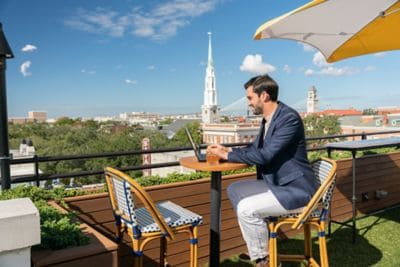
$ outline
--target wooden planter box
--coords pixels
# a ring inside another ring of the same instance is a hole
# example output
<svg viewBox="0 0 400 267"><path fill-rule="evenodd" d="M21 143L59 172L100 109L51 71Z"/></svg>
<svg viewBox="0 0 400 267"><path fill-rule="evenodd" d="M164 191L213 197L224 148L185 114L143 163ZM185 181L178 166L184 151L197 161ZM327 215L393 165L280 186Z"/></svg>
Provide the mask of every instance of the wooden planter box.
<svg viewBox="0 0 400 267"><path fill-rule="evenodd" d="M104 267L118 267L118 248L117 244L109 239L89 225L81 222L80 227L86 236L88 236L90 240L88 245L57 250L43 249L36 250L32 249L31 255L32 267L83 267L87 266ZM61 210L64 209L53 202L51 205Z"/></svg>
<svg viewBox="0 0 400 267"><path fill-rule="evenodd" d="M400 181L399 177L400 153L390 153L392 154L366 156L357 160L357 177L356 181L357 203L357 212L365 213L391 206L400 203ZM146 189L155 201L170 200L203 216L205 222L199 228L199 252L198 257L200 266L208 262L209 244L210 189L210 178L193 181L146 187ZM115 226L114 219L107 193L89 195L65 199L70 209L77 211L79 218L109 238L114 238ZM238 226L236 217L226 194L226 187L233 182L245 179L255 179L255 173L224 176L222 181L221 230L221 259L247 251ZM332 203L332 218L338 221L343 221L351 218L352 164L351 159L338 160L337 183ZM176 239L168 244L168 262L173 266L188 266L189 258L188 248L189 244L187 237L178 235ZM144 252L145 258L144 266L158 266L159 246L158 241L148 244ZM132 257L130 253L129 240L125 238L124 243L119 245L119 259L121 267L132 266ZM388 192L388 196L383 199L374 199L374 192L378 189L382 189ZM368 201L361 202L361 196L362 192L368 192L371 197ZM285 229L283 235L291 236L297 232Z"/></svg>

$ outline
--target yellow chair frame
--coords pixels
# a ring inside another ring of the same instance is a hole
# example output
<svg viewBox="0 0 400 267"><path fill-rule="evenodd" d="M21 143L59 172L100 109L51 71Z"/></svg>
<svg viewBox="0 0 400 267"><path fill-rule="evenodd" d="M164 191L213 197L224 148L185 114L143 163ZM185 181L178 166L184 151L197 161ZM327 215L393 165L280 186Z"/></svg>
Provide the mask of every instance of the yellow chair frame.
<svg viewBox="0 0 400 267"><path fill-rule="evenodd" d="M178 233L187 233L190 238L190 267L197 267L197 257L198 250L197 246L198 240L197 225L203 221L200 215L200 221L194 223L190 223L172 227L168 225L157 206L146 191L132 178L126 174L120 171L110 167L105 167L105 175L111 203L116 221L117 228L116 232L117 240L121 240L125 231L132 241L132 248L134 256L134 266L143 267L143 251L146 245L152 240L160 238L160 266L167 266L166 258L167 250L166 248L167 242L173 240ZM135 214L135 209L131 204L128 212L118 205L117 197L131 198L125 201L133 201L133 194L141 202L159 228L159 231L147 232L140 232L139 228L132 224L132 217L128 213L139 216L139 214ZM128 186L129 194L121 196L122 192L118 191L114 186L113 178Z"/></svg>
<svg viewBox="0 0 400 267"><path fill-rule="evenodd" d="M280 261L288 261L301 262L305 260L308 262L308 266L316 266L329 267L326 239L325 236L325 224L329 211L331 198L336 180L336 171L337 165L334 160L325 158L314 161L312 164L314 171L318 168L318 164L325 164L325 177L322 177L323 182L312 198L300 214L292 214L287 216L266 218L269 231L269 245L270 267L278 267L278 257ZM281 226L287 224L291 225L291 229L300 229L302 226L304 230L304 255L292 255L278 254L277 247L277 243L278 231ZM311 230L311 226L315 226L318 231L320 259L320 265L312 255ZM320 183L321 181L320 173L315 173L317 181ZM323 207L320 210L318 206Z"/></svg>

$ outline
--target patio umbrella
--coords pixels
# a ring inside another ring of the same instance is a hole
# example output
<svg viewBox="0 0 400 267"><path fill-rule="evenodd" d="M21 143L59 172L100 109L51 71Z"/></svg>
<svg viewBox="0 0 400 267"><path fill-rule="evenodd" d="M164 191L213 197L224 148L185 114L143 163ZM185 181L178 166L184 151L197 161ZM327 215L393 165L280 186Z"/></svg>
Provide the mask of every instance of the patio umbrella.
<svg viewBox="0 0 400 267"><path fill-rule="evenodd" d="M304 42L318 49L324 56L328 62L334 62L343 59L360 55L398 49L400 48L400 0L314 0L294 10L274 19L270 20L259 27L254 36L256 40L267 38L289 39Z"/></svg>

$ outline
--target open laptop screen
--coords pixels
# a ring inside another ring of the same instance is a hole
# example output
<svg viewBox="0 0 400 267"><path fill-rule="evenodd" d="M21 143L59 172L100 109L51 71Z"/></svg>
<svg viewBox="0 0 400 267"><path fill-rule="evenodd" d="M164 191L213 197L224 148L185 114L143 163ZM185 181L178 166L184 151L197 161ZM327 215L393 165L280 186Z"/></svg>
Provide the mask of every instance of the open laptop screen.
<svg viewBox="0 0 400 267"><path fill-rule="evenodd" d="M199 148L196 143L195 143L189 130L186 126L185 129L185 131L190 143L191 143L192 147L194 151L194 153L197 158L199 162L205 162L206 160L206 155L201 153L200 149Z"/></svg>

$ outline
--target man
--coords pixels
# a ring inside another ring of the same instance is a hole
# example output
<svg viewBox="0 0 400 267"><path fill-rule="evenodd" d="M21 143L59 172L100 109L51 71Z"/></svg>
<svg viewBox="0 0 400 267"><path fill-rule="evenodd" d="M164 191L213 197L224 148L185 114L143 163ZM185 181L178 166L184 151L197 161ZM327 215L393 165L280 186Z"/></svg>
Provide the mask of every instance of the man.
<svg viewBox="0 0 400 267"><path fill-rule="evenodd" d="M247 180L234 183L228 187L228 195L237 214L240 227L249 252L250 259L255 261L257 267L268 266L268 230L264 218L300 211L309 201L317 188L313 172L307 158L304 129L301 118L296 111L278 100L278 85L268 74L251 78L245 85L246 93L249 107L253 110L254 114L263 116L259 134L253 144L243 148L228 148L218 144L208 146L209 151L230 162L241 162L256 166L257 172L257 180Z"/></svg>

